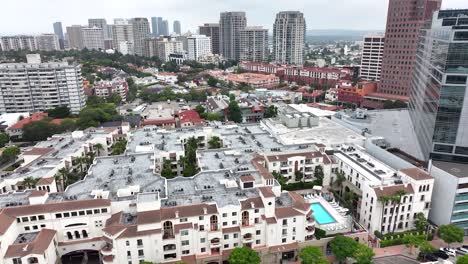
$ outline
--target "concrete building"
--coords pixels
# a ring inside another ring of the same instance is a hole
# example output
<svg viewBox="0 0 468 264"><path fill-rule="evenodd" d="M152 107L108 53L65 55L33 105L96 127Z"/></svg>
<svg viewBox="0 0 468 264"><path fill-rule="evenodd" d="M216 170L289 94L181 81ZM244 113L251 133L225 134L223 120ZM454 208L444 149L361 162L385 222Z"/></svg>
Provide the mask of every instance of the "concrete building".
<svg viewBox="0 0 468 264"><path fill-rule="evenodd" d="M95 83L93 88L94 90L94 94L99 97L106 98L111 95L114 94L118 94L121 98L123 102L125 102L127 98L128 92L128 84L125 80L121 79L114 79L112 80L102 80Z"/></svg>
<svg viewBox="0 0 468 264"><path fill-rule="evenodd" d="M68 40L68 48L71 49L76 49L80 50L84 48L82 33L83 26L79 25L71 25L73 26L66 27Z"/></svg>
<svg viewBox="0 0 468 264"><path fill-rule="evenodd" d="M111 31L107 23L106 19L102 18L90 18L92 19L88 19L88 27L90 28L97 27L102 29L104 34L104 39L108 39L112 38Z"/></svg>
<svg viewBox="0 0 468 264"><path fill-rule="evenodd" d="M4 51L15 50L28 50L32 51L37 50L37 46L36 44L35 37L34 36L22 35L18 35L14 36L2 36L0 39L0 50Z"/></svg>
<svg viewBox="0 0 468 264"><path fill-rule="evenodd" d="M211 38L211 45L212 53L215 54L220 54L220 32L219 23L206 23L204 25L200 26L199 27L199 35L204 35Z"/></svg>
<svg viewBox="0 0 468 264"><path fill-rule="evenodd" d="M59 50L60 50L60 44L58 36L55 34L50 33L46 34L42 34L37 36L35 36L35 40L38 50L50 51Z"/></svg>
<svg viewBox="0 0 468 264"><path fill-rule="evenodd" d="M173 32L177 34L178 35L182 34L181 33L181 25L180 21L176 20L173 23Z"/></svg>
<svg viewBox="0 0 468 264"><path fill-rule="evenodd" d="M160 32L162 28L162 17L151 17L151 22L152 36L155 37L159 37L161 35Z"/></svg>
<svg viewBox="0 0 468 264"><path fill-rule="evenodd" d="M413 85L410 98L409 110L415 133L418 135L418 140L425 159L429 159L468 163L468 69L468 59L463 55L468 53L468 40L466 36L468 32L466 19L458 19L468 15L468 10L442 10L434 13L432 23L423 28L416 56L416 62L414 66Z"/></svg>
<svg viewBox="0 0 468 264"><path fill-rule="evenodd" d="M101 28L95 26L95 27L90 28L86 27L87 28L82 28L82 34L83 48L86 48L90 50L94 49L95 50L103 50L104 48L104 30Z"/></svg>
<svg viewBox="0 0 468 264"><path fill-rule="evenodd" d="M166 62L169 61L169 55L174 54L181 53L183 50L181 41L179 41L167 38L149 38L144 40L144 56L149 57L158 56L162 61Z"/></svg>
<svg viewBox="0 0 468 264"><path fill-rule="evenodd" d="M269 75L254 73L241 73L239 74L231 74L227 75L224 79L228 82L232 82L236 85L243 83L244 83L254 88L270 88L270 89L275 87L279 84L280 80L277 76L271 74Z"/></svg>
<svg viewBox="0 0 468 264"><path fill-rule="evenodd" d="M224 58L232 60L240 60L240 40L239 31L246 27L247 23L245 12L222 12L220 15L219 31L220 43L220 53Z"/></svg>
<svg viewBox="0 0 468 264"><path fill-rule="evenodd" d="M384 50L382 62L381 80L378 92L391 95L396 95L408 97L410 92L415 63L420 29L428 19L432 18L432 13L440 8L441 0L402 1L394 0L390 0L388 8ZM403 12L401 10L408 10Z"/></svg>
<svg viewBox="0 0 468 264"><path fill-rule="evenodd" d="M383 53L385 36L381 35L365 35L364 38L361 59L360 76L362 80L379 82L380 80Z"/></svg>
<svg viewBox="0 0 468 264"><path fill-rule="evenodd" d="M120 19L119 20L115 20L113 25L110 25L112 33L113 47L123 54L134 54L134 41L133 26L128 20Z"/></svg>
<svg viewBox="0 0 468 264"><path fill-rule="evenodd" d="M62 23L60 22L54 22L53 24L54 34L58 36L59 40L60 49L64 49L64 39L65 41L63 30Z"/></svg>
<svg viewBox="0 0 468 264"><path fill-rule="evenodd" d="M168 36L170 35L169 24L168 20L163 20L162 22L162 26L160 30L160 35L164 36Z"/></svg>
<svg viewBox="0 0 468 264"><path fill-rule="evenodd" d="M83 84L79 65L69 65L66 63L9 63L0 65L0 113L30 112L35 112L42 111L63 105L68 106L72 113L77 114L85 105L85 98L83 88Z"/></svg>
<svg viewBox="0 0 468 264"><path fill-rule="evenodd" d="M273 51L274 59L277 63L294 64L303 64L304 48L306 28L306 22L302 12L296 11L286 11L284 12L280 12L276 15L276 19L273 28Z"/></svg>
<svg viewBox="0 0 468 264"><path fill-rule="evenodd" d="M203 58L212 54L211 47L211 38L203 35L193 35L188 37L187 38L187 57L189 60L193 60L197 61Z"/></svg>
<svg viewBox="0 0 468 264"><path fill-rule="evenodd" d="M133 36L134 52L136 55L143 56L144 50L143 43L146 38L150 37L151 33L149 23L147 19L148 18L134 18L130 20L133 27Z"/></svg>
<svg viewBox="0 0 468 264"><path fill-rule="evenodd" d="M263 62L268 61L268 30L261 27L247 27L239 31L240 51L240 60L244 61Z"/></svg>

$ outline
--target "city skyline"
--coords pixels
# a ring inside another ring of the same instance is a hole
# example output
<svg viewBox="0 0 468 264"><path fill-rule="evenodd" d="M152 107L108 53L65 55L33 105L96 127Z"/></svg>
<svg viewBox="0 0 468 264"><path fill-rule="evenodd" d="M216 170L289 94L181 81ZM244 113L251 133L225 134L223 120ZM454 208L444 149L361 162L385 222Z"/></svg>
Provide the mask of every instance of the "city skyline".
<svg viewBox="0 0 468 264"><path fill-rule="evenodd" d="M0 30L0 35L17 34L36 34L53 32L52 23L60 20L63 26L76 25L86 25L88 18L104 18L110 23L116 18L145 17L149 19L154 16L162 16L170 21L179 20L183 28L183 32L195 32L199 26L204 23L219 22L219 12L230 11L245 11L250 25L263 26L271 31L276 13L280 11L295 10L303 12L309 29L381 30L385 28L386 16L388 1L358 0L347 1L339 0L333 0L334 4L327 0L312 1L301 0L283 1L277 1L273 4L264 5L264 1L231 1L205 0L202 5L200 0L194 0L187 3L182 0L175 0L170 2L142 0L130 2L121 0L117 1L106 1L92 2L88 0L67 3L67 8L63 10L63 5L57 0L54 5L49 0L45 6L43 1L22 0L20 5L16 2L8 2L3 4L4 15L1 19L5 21L17 20L16 15L20 13L28 19L22 23L1 23ZM453 8L463 8L463 0L445 0L442 4L442 9ZM27 21L35 21L35 23L27 23ZM30 8L23 9L24 5ZM339 9L333 8L340 5ZM92 9L88 8L91 4Z"/></svg>

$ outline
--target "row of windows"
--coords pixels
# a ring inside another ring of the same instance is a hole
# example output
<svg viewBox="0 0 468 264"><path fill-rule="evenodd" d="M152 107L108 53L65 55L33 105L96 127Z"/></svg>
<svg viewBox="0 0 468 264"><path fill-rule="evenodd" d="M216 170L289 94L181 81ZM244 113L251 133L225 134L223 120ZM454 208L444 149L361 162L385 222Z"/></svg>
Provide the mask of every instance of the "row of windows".
<svg viewBox="0 0 468 264"><path fill-rule="evenodd" d="M24 222L33 222L39 220L44 220L45 218L45 216L43 215L36 215L38 216L33 216L17 218L17 222L19 223Z"/></svg>
<svg viewBox="0 0 468 264"><path fill-rule="evenodd" d="M57 218L64 218L80 216L98 214L105 213L109 212L107 208L102 208L100 209L92 209L77 211L61 213L56 213L55 216Z"/></svg>

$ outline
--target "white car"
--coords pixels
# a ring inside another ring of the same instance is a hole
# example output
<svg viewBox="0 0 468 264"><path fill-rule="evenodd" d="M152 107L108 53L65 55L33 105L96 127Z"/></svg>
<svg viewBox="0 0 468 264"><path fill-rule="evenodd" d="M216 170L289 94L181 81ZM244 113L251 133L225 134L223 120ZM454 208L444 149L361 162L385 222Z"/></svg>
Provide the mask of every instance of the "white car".
<svg viewBox="0 0 468 264"><path fill-rule="evenodd" d="M447 255L455 257L456 255L456 253L455 249L449 248L441 248L439 249L447 254ZM465 254L468 253L467 251Z"/></svg>
<svg viewBox="0 0 468 264"><path fill-rule="evenodd" d="M459 247L455 249L456 253L460 255L464 255L468 254L468 251L466 249Z"/></svg>

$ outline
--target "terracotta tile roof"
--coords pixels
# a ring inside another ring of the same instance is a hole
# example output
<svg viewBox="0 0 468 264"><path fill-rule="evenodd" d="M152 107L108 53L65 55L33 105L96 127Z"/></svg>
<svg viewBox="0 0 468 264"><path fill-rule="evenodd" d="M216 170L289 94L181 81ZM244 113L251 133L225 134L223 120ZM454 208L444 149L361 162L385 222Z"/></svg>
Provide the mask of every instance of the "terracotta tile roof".
<svg viewBox="0 0 468 264"><path fill-rule="evenodd" d="M374 188L374 190L376 194L377 197L387 196L391 196L395 194L396 191L401 190L405 191L407 195L408 194L412 194L415 192L414 191L411 185L410 184L406 185L406 188L405 185L397 185L382 187L382 189L379 187Z"/></svg>
<svg viewBox="0 0 468 264"><path fill-rule="evenodd" d="M176 122L176 121L173 117L172 119L168 119L154 120L145 120L141 122L142 127L143 126L148 125L160 125L175 124Z"/></svg>
<svg viewBox="0 0 468 264"><path fill-rule="evenodd" d="M193 229L194 227L192 223L184 223L180 224L175 224L174 227L174 232L179 234L180 230L189 229Z"/></svg>
<svg viewBox="0 0 468 264"><path fill-rule="evenodd" d="M110 235L110 236L114 236L118 234L125 229L125 226L121 225L112 225L114 226L109 226L102 229L102 231Z"/></svg>
<svg viewBox="0 0 468 264"><path fill-rule="evenodd" d="M13 223L16 221L16 218L11 216L7 214L2 211L0 214L0 235L6 234L5 233L11 225Z"/></svg>
<svg viewBox="0 0 468 264"><path fill-rule="evenodd" d="M306 202L302 196L294 192L290 191L289 193L288 191L289 196L292 198L293 202L293 207L302 211L307 211L310 209L310 205Z"/></svg>
<svg viewBox="0 0 468 264"><path fill-rule="evenodd" d="M222 228L222 233L231 233L240 232L240 227L238 226L233 226L235 227L226 228Z"/></svg>
<svg viewBox="0 0 468 264"><path fill-rule="evenodd" d="M204 120L200 118L199 113L194 110L188 110L184 111L178 113L179 117L180 123L184 123L189 122L197 123L204 122Z"/></svg>
<svg viewBox="0 0 468 264"><path fill-rule="evenodd" d="M52 184L55 180L55 178L53 177L49 177L45 178L41 178L36 185L48 185Z"/></svg>
<svg viewBox="0 0 468 264"><path fill-rule="evenodd" d="M30 150L24 152L23 155L37 155L41 156L46 154L54 150L54 148L37 148L35 147Z"/></svg>
<svg viewBox="0 0 468 264"><path fill-rule="evenodd" d="M83 209L101 207L110 207L110 200L106 199L90 199L88 200L79 200L69 201L57 203L52 203L33 205L22 206L5 208L2 212L14 217L25 215L31 215L36 214L56 212L76 210Z"/></svg>
<svg viewBox="0 0 468 264"><path fill-rule="evenodd" d="M123 212L122 211L112 214L110 218L106 220L106 227L114 225L120 225L121 223L121 219Z"/></svg>
<svg viewBox="0 0 468 264"><path fill-rule="evenodd" d="M32 254L38 254L42 255L45 251L51 244L56 234L56 230L46 229L42 229L33 241L28 243L14 244L10 245L7 250L5 254L4 258L23 257Z"/></svg>
<svg viewBox="0 0 468 264"><path fill-rule="evenodd" d="M240 177L241 182L254 182L255 180L255 178L251 175L244 175Z"/></svg>
<svg viewBox="0 0 468 264"><path fill-rule="evenodd" d="M275 197L275 194L273 192L271 187L259 187L259 189L261 193L264 196L262 197L268 198Z"/></svg>
<svg viewBox="0 0 468 264"><path fill-rule="evenodd" d="M275 246L270 247L269 250L272 253L278 253L288 251L290 251L294 250L298 248L298 244L297 242L293 242L293 243L286 244Z"/></svg>
<svg viewBox="0 0 468 264"><path fill-rule="evenodd" d="M130 225L132 226L127 226L125 230L119 235L117 239L127 238L134 237L141 237L150 235L155 234L161 234L163 230L159 229L151 229L142 231L138 231L137 225Z"/></svg>
<svg viewBox="0 0 468 264"><path fill-rule="evenodd" d="M264 208L264 205L261 198L259 197L255 197L253 198L249 198L245 200L241 201L240 202L242 211L243 210L258 208ZM253 203L253 208L252 206Z"/></svg>
<svg viewBox="0 0 468 264"><path fill-rule="evenodd" d="M29 197L38 197L43 196L47 194L47 191L43 190L34 190L32 191L31 192L31 193Z"/></svg>
<svg viewBox="0 0 468 264"><path fill-rule="evenodd" d="M35 121L38 121L43 119L47 117L49 115L46 113L34 113L29 117L25 118L19 121L15 124L9 127L8 130L18 129L22 129L25 125Z"/></svg>
<svg viewBox="0 0 468 264"><path fill-rule="evenodd" d="M433 179L433 177L427 172L419 168L404 168L406 169L402 169L399 171L414 179L415 180L426 180Z"/></svg>
<svg viewBox="0 0 468 264"><path fill-rule="evenodd" d="M265 215L260 216L263 217L261 218L267 222L267 224L276 224L277 222L275 218L276 217L268 217L270 218L265 217Z"/></svg>
<svg viewBox="0 0 468 264"><path fill-rule="evenodd" d="M281 207L275 209L275 214L277 219L288 218L296 216L305 215L292 207Z"/></svg>
<svg viewBox="0 0 468 264"><path fill-rule="evenodd" d="M212 204L194 204L196 205L179 206L166 208L162 208L158 210L139 212L137 216L137 224L139 225L148 224L152 223L159 222L169 219L175 219L177 210L180 218L196 216L205 215L204 210L205 207L207 211L207 215L219 213L218 212L216 205Z"/></svg>
<svg viewBox="0 0 468 264"><path fill-rule="evenodd" d="M252 165L257 169L263 178L264 179L274 179L274 176L263 166L259 163L259 162L264 159L258 156L251 160Z"/></svg>

